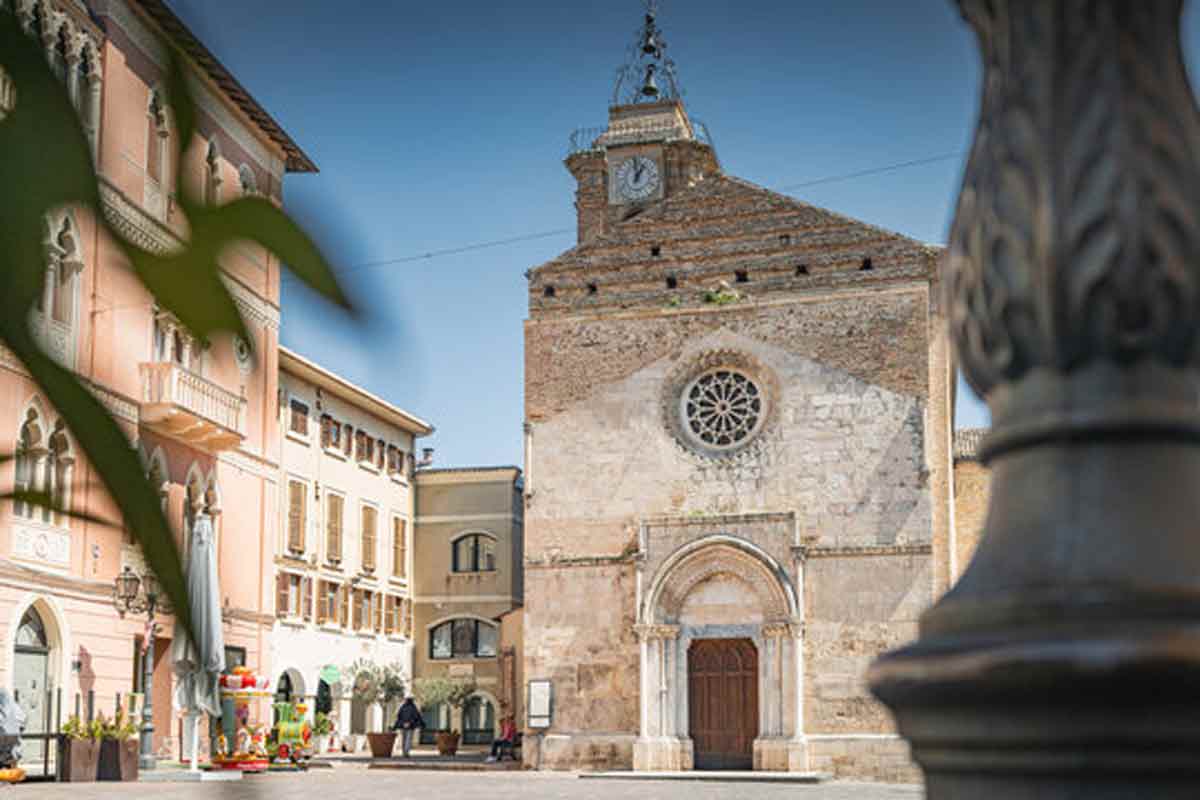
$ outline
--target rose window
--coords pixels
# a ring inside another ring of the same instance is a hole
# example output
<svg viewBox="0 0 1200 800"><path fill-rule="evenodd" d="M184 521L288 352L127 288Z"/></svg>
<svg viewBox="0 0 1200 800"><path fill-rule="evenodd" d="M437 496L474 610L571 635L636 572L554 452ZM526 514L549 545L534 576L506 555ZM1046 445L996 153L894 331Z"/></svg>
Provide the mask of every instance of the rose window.
<svg viewBox="0 0 1200 800"><path fill-rule="evenodd" d="M713 449L730 449L742 444L757 432L763 420L764 403L761 391L754 381L741 372L729 369L718 369L700 375L687 386L681 399L681 421L686 432L700 444Z"/></svg>

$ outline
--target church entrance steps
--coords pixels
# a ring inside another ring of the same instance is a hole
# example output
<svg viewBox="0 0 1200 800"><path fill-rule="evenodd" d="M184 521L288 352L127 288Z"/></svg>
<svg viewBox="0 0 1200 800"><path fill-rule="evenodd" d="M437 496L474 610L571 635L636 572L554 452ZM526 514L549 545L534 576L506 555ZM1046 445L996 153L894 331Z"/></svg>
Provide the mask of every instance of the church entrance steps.
<svg viewBox="0 0 1200 800"><path fill-rule="evenodd" d="M697 770L693 771L661 772L635 771L624 771L592 772L579 773L581 779L656 781L752 782L761 783L814 784L828 781L831 777L828 773L806 772L732 771L728 770L712 771Z"/></svg>

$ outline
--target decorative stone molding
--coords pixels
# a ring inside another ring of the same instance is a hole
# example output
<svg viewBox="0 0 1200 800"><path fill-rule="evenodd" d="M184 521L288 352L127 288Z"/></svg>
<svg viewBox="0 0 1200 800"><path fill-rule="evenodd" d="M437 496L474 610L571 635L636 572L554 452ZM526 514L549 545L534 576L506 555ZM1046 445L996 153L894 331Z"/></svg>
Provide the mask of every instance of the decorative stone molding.
<svg viewBox="0 0 1200 800"><path fill-rule="evenodd" d="M99 181L101 202L105 218L114 229L132 243L148 252L158 255L166 255L182 249L184 242L166 226L143 209L140 205L129 198L107 178L101 175Z"/></svg>
<svg viewBox="0 0 1200 800"><path fill-rule="evenodd" d="M279 307L252 291L226 273L222 273L222 279L231 294L245 321L252 326L266 327L277 331L280 326L281 315Z"/></svg>
<svg viewBox="0 0 1200 800"><path fill-rule="evenodd" d="M665 564L660 575L656 576L648 597L644 617L645 622L678 620L686 599L695 587L718 575L730 575L742 582L755 597L765 618L788 618L794 611L794 604L789 595L786 575L772 568L762 559L741 548L724 541L714 541Z"/></svg>
<svg viewBox="0 0 1200 800"><path fill-rule="evenodd" d="M659 640L673 640L678 638L680 633L679 625L650 624L640 624L634 626L634 631L638 636L640 641Z"/></svg>
<svg viewBox="0 0 1200 800"><path fill-rule="evenodd" d="M77 376L82 384L88 389L113 417L134 425L139 424L140 420L138 411L139 405L136 401L100 385L89 379Z"/></svg>
<svg viewBox="0 0 1200 800"><path fill-rule="evenodd" d="M866 546L807 546L799 548L805 553L804 558L850 557L863 556L901 556L930 555L932 551L932 545L928 543L913 544Z"/></svg>

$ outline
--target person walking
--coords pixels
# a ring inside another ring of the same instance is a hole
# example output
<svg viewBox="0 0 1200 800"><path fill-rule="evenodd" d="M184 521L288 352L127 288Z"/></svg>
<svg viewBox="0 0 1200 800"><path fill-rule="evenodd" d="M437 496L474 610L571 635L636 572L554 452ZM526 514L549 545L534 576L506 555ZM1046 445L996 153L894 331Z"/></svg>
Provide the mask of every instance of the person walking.
<svg viewBox="0 0 1200 800"><path fill-rule="evenodd" d="M511 715L505 717L501 723L500 737L492 742L491 753L487 759L489 763L497 761L502 751L506 749L511 753L511 749L515 742L517 732L514 719Z"/></svg>
<svg viewBox="0 0 1200 800"><path fill-rule="evenodd" d="M409 758L414 732L419 729L425 727L425 723L412 695L405 699L399 710L392 730L400 730L402 741L402 752L404 758Z"/></svg>

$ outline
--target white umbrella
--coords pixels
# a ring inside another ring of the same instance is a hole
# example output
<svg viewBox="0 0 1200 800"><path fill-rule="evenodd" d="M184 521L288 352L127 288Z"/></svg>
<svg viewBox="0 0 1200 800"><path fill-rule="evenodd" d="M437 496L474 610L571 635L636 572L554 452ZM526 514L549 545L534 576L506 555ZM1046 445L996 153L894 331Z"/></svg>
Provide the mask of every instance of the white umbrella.
<svg viewBox="0 0 1200 800"><path fill-rule="evenodd" d="M174 700L176 708L184 711L189 717L191 745L191 769L196 770L199 715L206 712L211 718L221 714L219 680L226 667L215 541L212 521L208 515L199 514L193 524L186 575L188 599L195 636L194 642L177 625L172 644L172 663L176 677Z"/></svg>

